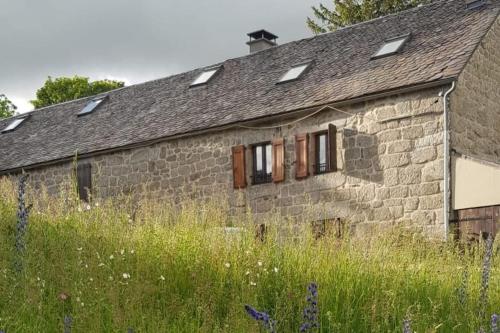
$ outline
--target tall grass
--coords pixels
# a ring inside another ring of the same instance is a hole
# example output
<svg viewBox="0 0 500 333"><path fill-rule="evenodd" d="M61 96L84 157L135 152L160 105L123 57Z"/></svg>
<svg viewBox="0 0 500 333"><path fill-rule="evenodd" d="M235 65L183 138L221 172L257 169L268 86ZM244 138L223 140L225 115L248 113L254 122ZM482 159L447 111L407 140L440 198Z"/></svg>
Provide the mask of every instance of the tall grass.
<svg viewBox="0 0 500 333"><path fill-rule="evenodd" d="M127 332L128 327L137 332L259 332L259 325L245 313L244 304L250 304L269 313L277 322L277 332L298 332L302 322L302 309L307 306L305 291L311 280L318 284L320 332L402 332L404 319L411 320L413 330L419 332L475 332L480 326L488 327L487 319L480 319L480 292L483 246L467 248L432 242L400 229L370 239L350 238L339 241L331 237L314 240L308 223L301 223L299 227L275 219L270 220L266 242L256 241L251 215L239 220L229 218L224 207L216 202L206 203L187 202L179 208L153 201L132 203L123 197L86 207L67 194L54 198L28 191L28 201L33 204L25 240L22 271L15 271L16 217L17 202L15 184L0 179L0 329L9 332L61 332L64 327L64 317L70 312L72 332ZM500 310L500 264L494 255L491 266L487 317ZM238 232L225 232L226 225L240 228ZM68 296L67 301L61 301L61 292Z"/></svg>

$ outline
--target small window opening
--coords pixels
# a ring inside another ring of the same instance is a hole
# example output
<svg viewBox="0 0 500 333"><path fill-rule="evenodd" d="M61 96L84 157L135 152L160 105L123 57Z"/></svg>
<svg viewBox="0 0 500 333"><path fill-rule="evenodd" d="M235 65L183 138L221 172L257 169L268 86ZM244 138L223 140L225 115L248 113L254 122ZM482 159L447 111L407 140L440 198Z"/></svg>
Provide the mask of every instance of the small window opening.
<svg viewBox="0 0 500 333"><path fill-rule="evenodd" d="M270 142L266 142L268 143L257 144L253 146L253 184L259 184L268 183L272 182L272 146Z"/></svg>
<svg viewBox="0 0 500 333"><path fill-rule="evenodd" d="M380 48L372 57L372 59L375 59L380 58L398 53L402 48L409 38L410 36L409 34L407 35L398 37L387 40L384 43Z"/></svg>
<svg viewBox="0 0 500 333"><path fill-rule="evenodd" d="M81 200L88 203L90 200L90 196L92 188L91 167L91 163L84 163L79 165L78 163L76 173L78 194L80 199Z"/></svg>
<svg viewBox="0 0 500 333"><path fill-rule="evenodd" d="M218 66L218 67L211 68L204 71L200 74L198 76L190 85L191 87L196 86L202 85L207 83L214 77L216 73L218 73L222 66Z"/></svg>
<svg viewBox="0 0 500 333"><path fill-rule="evenodd" d="M478 8L486 4L487 3L483 0L467 0L466 3L466 8L469 9L473 9Z"/></svg>
<svg viewBox="0 0 500 333"><path fill-rule="evenodd" d="M13 131L21 125L29 116L25 116L23 117L19 117L12 120L2 131L2 133Z"/></svg>
<svg viewBox="0 0 500 333"><path fill-rule="evenodd" d="M316 149L315 164L315 173L320 174L328 172L328 139L327 141L328 133L326 132L322 132L315 135L315 145Z"/></svg>
<svg viewBox="0 0 500 333"><path fill-rule="evenodd" d="M90 101L77 115L80 116L89 114L93 112L107 97L108 96L104 96L104 97L95 98Z"/></svg>
<svg viewBox="0 0 500 333"><path fill-rule="evenodd" d="M309 62L307 63L301 64L294 66L287 71L281 78L278 83L282 83L291 81L299 79L304 73L309 66L310 64Z"/></svg>

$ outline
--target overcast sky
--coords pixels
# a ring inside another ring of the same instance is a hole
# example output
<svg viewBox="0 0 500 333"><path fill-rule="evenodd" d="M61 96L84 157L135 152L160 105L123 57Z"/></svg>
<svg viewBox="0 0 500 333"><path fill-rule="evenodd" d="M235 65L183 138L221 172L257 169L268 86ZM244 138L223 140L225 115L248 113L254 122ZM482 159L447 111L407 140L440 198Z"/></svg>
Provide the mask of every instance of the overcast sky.
<svg viewBox="0 0 500 333"><path fill-rule="evenodd" d="M28 101L34 98L36 89L42 86L47 76L89 76L92 80L106 78L124 80L127 85L170 75L247 54L248 50L246 33L264 28L279 36L278 43L283 43L312 35L305 25L306 17L311 15L311 7L321 2L329 4L330 0L102 0L0 0L0 92L5 94L24 112L32 108Z"/></svg>

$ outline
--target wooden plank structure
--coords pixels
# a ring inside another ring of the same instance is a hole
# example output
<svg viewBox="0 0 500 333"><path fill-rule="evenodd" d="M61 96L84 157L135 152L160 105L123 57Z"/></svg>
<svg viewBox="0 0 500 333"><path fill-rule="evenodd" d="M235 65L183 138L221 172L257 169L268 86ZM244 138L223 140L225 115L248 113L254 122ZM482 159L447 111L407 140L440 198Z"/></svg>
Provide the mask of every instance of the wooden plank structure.
<svg viewBox="0 0 500 333"><path fill-rule="evenodd" d="M456 219L449 221L456 226L455 231L455 235L457 239L478 240L481 238L485 239L491 232L495 237L500 229L500 205L495 206L472 208L459 210L455 211L456 215Z"/></svg>

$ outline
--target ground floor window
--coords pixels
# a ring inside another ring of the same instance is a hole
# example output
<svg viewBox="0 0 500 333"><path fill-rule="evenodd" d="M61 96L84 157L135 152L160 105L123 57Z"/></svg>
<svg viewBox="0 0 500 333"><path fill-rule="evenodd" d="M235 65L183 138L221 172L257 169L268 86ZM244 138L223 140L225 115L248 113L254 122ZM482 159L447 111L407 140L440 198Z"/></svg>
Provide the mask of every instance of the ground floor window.
<svg viewBox="0 0 500 333"><path fill-rule="evenodd" d="M268 183L272 182L272 146L270 142L261 143L253 145L253 184L257 184Z"/></svg>

